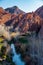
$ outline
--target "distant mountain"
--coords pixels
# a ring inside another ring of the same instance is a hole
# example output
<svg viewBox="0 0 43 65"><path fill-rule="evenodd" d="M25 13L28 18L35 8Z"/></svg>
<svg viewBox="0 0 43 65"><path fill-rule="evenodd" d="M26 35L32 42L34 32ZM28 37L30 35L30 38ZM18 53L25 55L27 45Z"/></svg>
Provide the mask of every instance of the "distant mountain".
<svg viewBox="0 0 43 65"><path fill-rule="evenodd" d="M43 6L39 7L35 12L36 13L42 18L43 18Z"/></svg>
<svg viewBox="0 0 43 65"><path fill-rule="evenodd" d="M6 8L5 10L12 14L18 14L23 13L24 15L25 12L21 10L16 6L12 6L14 7Z"/></svg>

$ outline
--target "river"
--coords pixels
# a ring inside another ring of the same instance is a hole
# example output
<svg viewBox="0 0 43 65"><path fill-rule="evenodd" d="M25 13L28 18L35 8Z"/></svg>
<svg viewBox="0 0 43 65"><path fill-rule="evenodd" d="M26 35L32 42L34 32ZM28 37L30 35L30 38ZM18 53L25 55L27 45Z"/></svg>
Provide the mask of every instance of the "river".
<svg viewBox="0 0 43 65"><path fill-rule="evenodd" d="M25 64L22 60L21 62L20 54L18 54L16 53L14 44L11 44L11 47L13 51L14 56L13 57L13 62L17 63L15 64L18 65L25 65Z"/></svg>

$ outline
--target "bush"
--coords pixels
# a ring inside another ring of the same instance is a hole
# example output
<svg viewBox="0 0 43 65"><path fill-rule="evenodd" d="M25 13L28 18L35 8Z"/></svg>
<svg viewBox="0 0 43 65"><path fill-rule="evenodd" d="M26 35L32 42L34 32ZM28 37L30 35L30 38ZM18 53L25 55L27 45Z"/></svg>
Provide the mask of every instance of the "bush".
<svg viewBox="0 0 43 65"><path fill-rule="evenodd" d="M23 38L20 38L17 40L21 43L28 43L28 41L24 36Z"/></svg>

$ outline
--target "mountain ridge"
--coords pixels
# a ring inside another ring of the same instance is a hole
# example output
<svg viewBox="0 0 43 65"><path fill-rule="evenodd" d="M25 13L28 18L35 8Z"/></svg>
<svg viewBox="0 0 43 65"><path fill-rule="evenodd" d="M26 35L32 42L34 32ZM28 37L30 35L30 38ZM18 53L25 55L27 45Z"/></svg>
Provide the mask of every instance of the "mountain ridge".
<svg viewBox="0 0 43 65"><path fill-rule="evenodd" d="M19 28L17 29L21 32L34 31L38 31L38 28L39 30L42 26L43 21L41 17L38 15L36 11L34 12L26 13L20 10L19 9L17 6L12 6L14 7L10 7L11 11L14 10L11 14L10 10L8 13L9 8L7 9L1 9L0 7L0 11L3 11L1 12L0 13L0 25L2 23L3 25L3 23L8 26L11 26L9 25L13 26L13 30L15 30L15 28ZM18 11L18 13L15 13L15 11L17 12ZM6 10L7 10L7 11L6 12ZM16 10L17 10L17 11L16 11Z"/></svg>

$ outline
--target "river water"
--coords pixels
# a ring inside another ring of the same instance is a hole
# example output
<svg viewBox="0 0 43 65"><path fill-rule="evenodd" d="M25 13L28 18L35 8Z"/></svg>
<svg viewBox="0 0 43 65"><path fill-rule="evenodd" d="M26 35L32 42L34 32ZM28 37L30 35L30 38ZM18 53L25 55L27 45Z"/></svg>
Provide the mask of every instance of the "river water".
<svg viewBox="0 0 43 65"><path fill-rule="evenodd" d="M13 62L17 63L15 64L18 65L25 65L25 64L22 60L21 62L20 54L18 54L16 53L14 44L11 44L11 47L13 51L14 56L13 57Z"/></svg>

